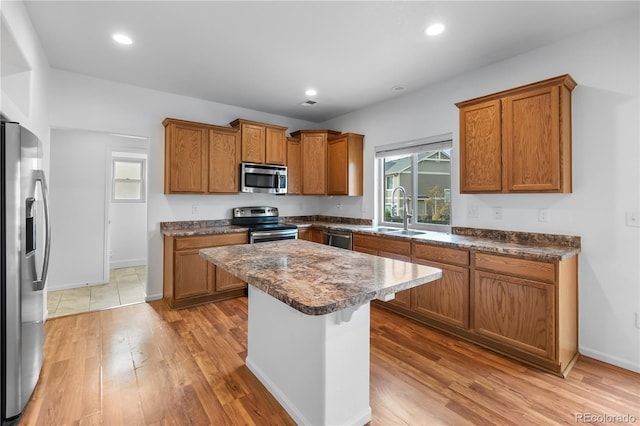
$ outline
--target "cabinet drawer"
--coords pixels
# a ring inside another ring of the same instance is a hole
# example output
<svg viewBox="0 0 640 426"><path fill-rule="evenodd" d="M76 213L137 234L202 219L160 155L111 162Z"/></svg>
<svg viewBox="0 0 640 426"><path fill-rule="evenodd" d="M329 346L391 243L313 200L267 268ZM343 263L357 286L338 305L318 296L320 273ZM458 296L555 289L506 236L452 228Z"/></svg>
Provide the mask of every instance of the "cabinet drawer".
<svg viewBox="0 0 640 426"><path fill-rule="evenodd" d="M175 243L175 250L195 249L238 244L243 244L248 242L248 237L246 232L242 232L240 233L236 233L213 235L182 237L176 238Z"/></svg>
<svg viewBox="0 0 640 426"><path fill-rule="evenodd" d="M380 250L385 252L398 254L411 257L411 245L410 241L401 241L389 238L369 236L360 234L353 234L353 245L376 250Z"/></svg>
<svg viewBox="0 0 640 426"><path fill-rule="evenodd" d="M414 257L418 259L434 261L467 266L469 263L469 252L470 251L436 246L418 243L414 243Z"/></svg>
<svg viewBox="0 0 640 426"><path fill-rule="evenodd" d="M522 259L518 259L509 257L480 253L474 254L474 266L479 269L483 269L544 282L552 283L556 282L555 264L546 262Z"/></svg>

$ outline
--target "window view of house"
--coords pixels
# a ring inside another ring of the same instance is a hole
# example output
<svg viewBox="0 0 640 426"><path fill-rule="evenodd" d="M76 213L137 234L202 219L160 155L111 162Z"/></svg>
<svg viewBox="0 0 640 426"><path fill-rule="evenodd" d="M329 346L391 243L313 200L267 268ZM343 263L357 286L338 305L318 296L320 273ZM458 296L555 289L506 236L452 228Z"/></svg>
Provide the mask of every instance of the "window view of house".
<svg viewBox="0 0 640 426"><path fill-rule="evenodd" d="M381 197L383 210L381 214L385 222L391 222L402 223L405 211L412 215L412 223L417 224L450 225L451 213L451 147L432 150L426 150L415 153L392 156L386 156L382 158L384 176L383 180L384 184ZM404 188L407 196L406 205L402 191L393 191L400 186Z"/></svg>

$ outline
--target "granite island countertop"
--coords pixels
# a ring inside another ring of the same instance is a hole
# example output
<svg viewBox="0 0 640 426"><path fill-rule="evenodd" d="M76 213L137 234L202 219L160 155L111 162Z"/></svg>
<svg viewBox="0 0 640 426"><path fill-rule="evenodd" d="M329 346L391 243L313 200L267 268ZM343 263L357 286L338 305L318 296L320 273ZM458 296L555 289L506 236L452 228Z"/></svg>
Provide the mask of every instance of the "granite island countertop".
<svg viewBox="0 0 640 426"><path fill-rule="evenodd" d="M366 303L374 299L379 298L438 279L443 274L440 269L346 250L301 240L284 240L257 244L235 245L201 249L200 254L209 261L304 314L313 315L323 315Z"/></svg>

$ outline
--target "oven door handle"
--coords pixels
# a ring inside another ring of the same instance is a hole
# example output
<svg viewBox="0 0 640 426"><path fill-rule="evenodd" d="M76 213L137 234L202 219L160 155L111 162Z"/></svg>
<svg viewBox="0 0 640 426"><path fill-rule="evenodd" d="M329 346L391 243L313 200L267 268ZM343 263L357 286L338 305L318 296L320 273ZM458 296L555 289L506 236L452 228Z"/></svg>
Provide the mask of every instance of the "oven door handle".
<svg viewBox="0 0 640 426"><path fill-rule="evenodd" d="M290 231L261 231L251 232L251 236L253 237L284 236L294 235L297 231L298 230L292 230Z"/></svg>

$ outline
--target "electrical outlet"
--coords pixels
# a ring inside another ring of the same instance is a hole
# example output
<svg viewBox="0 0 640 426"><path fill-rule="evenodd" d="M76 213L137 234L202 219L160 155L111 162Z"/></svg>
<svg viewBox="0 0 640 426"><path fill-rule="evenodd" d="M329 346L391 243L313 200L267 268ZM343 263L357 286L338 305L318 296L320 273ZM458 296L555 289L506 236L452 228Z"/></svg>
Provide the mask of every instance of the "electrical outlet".
<svg viewBox="0 0 640 426"><path fill-rule="evenodd" d="M338 211L340 211L342 207L342 205L340 204L336 204L336 207Z"/></svg>
<svg viewBox="0 0 640 426"><path fill-rule="evenodd" d="M640 212L636 211L629 211L627 212L626 213L626 225L630 227L640 227Z"/></svg>
<svg viewBox="0 0 640 426"><path fill-rule="evenodd" d="M550 214L549 209L539 209L538 212L538 218L539 222L549 222L550 220Z"/></svg>
<svg viewBox="0 0 640 426"><path fill-rule="evenodd" d="M198 212L198 205L194 204L192 206L192 214L197 214Z"/></svg>
<svg viewBox="0 0 640 426"><path fill-rule="evenodd" d="M478 218L479 216L478 207L476 206L472 206L468 208L468 217L471 218Z"/></svg>
<svg viewBox="0 0 640 426"><path fill-rule="evenodd" d="M493 216L495 220L502 220L502 208L500 207L494 207L493 210Z"/></svg>

